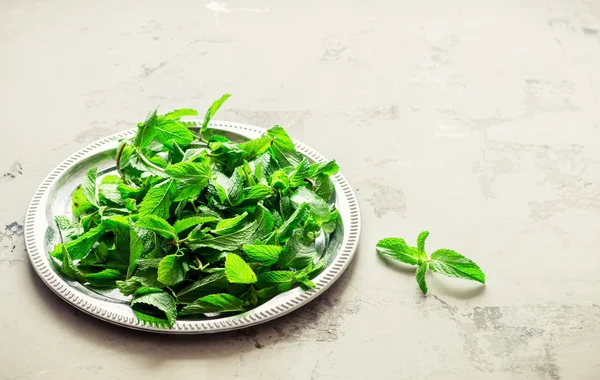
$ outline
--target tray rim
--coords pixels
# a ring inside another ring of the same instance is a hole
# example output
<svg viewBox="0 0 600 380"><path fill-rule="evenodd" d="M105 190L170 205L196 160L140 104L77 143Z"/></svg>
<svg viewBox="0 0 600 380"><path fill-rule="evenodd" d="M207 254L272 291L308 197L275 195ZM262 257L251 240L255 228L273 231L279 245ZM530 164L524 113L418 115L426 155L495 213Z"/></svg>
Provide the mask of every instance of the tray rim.
<svg viewBox="0 0 600 380"><path fill-rule="evenodd" d="M43 216L48 193L65 172L85 158L104 149L107 144L113 144L120 139L135 135L136 127L103 138L92 143L69 156L49 173L36 190L28 206L24 223L24 237L26 249L32 266L43 282L63 300L88 314L100 319L123 327L152 332L172 334L191 334L214 333L239 329L270 321L297 309L313 300L327 290L345 271L356 254L360 233L360 213L357 198L345 177L339 172L332 177L338 197L342 197L347 206L343 215L344 235L339 249L330 265L314 280L316 288L306 291L296 288L284 293L264 304L241 314L210 320L179 320L170 328L163 328L141 322L133 315L123 315L116 306L122 306L94 298L73 287L51 268L43 243L43 237L47 223ZM267 129L241 123L222 121L211 121L208 128L238 134L251 139L264 133ZM327 161L325 157L308 146L292 138L298 152L317 162ZM198 127L201 122L193 121ZM280 301L272 305L275 299ZM118 310L111 310L111 306Z"/></svg>

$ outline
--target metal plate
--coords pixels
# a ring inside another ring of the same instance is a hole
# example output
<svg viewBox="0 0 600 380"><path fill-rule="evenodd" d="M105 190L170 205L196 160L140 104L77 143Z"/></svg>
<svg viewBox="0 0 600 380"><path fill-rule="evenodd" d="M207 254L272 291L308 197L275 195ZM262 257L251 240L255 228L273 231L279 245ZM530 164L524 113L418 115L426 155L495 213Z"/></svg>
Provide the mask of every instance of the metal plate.
<svg viewBox="0 0 600 380"><path fill-rule="evenodd" d="M42 183L33 197L26 214L24 235L27 250L33 267L43 281L57 294L67 302L87 313L108 322L135 329L164 333L183 334L210 333L238 329L272 320L296 309L316 298L338 279L351 261L357 248L360 230L360 214L356 197L344 176L339 173L331 177L335 187L335 202L342 218L343 228L339 228L328 238L326 251L327 265L324 271L314 279L317 288L307 291L296 288L277 296L266 303L246 312L237 315L196 320L178 320L169 330L144 324L135 317L128 303L128 299L115 290L105 293L90 289L55 272L48 261L49 253L61 238L53 220L55 215L71 215L70 197L88 170L93 167L98 167L98 173L103 175L116 173L115 158L119 139L133 137L135 129L107 137L92 144L72 155L52 171ZM264 129L248 125L225 122L211 122L210 128L216 132L227 135L230 139L240 141L258 137L264 133ZM325 158L304 144L294 141L299 152L314 162L325 162Z"/></svg>

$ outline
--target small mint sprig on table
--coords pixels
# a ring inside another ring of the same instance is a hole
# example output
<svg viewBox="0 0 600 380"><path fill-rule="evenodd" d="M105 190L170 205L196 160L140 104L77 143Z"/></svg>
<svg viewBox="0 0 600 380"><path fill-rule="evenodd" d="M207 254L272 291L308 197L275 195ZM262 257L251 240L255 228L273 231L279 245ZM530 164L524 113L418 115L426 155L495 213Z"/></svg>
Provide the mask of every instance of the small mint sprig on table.
<svg viewBox="0 0 600 380"><path fill-rule="evenodd" d="M428 290L426 284L425 275L428 268L433 271L450 277L466 279L476 281L485 284L485 275L476 263L457 252L449 249L439 249L434 251L429 258L425 250L425 242L429 234L428 230L419 234L417 241L417 247L408 246L403 238L386 238L379 241L376 246L376 250L379 255L388 258L408 264L417 266L416 275L416 280L422 292L426 294Z"/></svg>

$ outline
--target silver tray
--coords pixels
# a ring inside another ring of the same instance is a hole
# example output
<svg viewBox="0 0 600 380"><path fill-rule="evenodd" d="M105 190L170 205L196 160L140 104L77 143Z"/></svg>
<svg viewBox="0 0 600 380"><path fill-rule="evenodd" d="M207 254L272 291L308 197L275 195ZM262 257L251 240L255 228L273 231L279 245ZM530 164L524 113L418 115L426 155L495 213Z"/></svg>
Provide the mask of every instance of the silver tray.
<svg viewBox="0 0 600 380"><path fill-rule="evenodd" d="M27 251L34 269L47 286L67 302L81 310L100 319L125 327L156 332L179 334L211 333L243 328L265 322L286 314L308 303L321 294L339 278L352 260L358 244L360 229L360 214L356 196L344 176L339 173L331 177L335 187L335 203L341 215L343 228L338 228L328 239L326 251L327 265L324 271L313 280L317 287L308 291L296 288L277 296L266 303L246 312L234 316L210 318L195 320L178 320L169 330L145 324L136 318L129 306L128 298L123 296L116 290L106 293L90 289L57 273L48 261L49 253L61 239L53 219L57 215L71 215L71 196L89 168L98 167L99 174L116 174L115 159L119 139L133 137L135 128L102 139L80 150L65 160L48 175L39 187L31 201L26 214L24 236ZM214 121L209 128L226 135L231 139L240 141L258 137L266 131L262 128L236 123ZM304 144L294 141L298 151L315 163L327 161L323 156Z"/></svg>

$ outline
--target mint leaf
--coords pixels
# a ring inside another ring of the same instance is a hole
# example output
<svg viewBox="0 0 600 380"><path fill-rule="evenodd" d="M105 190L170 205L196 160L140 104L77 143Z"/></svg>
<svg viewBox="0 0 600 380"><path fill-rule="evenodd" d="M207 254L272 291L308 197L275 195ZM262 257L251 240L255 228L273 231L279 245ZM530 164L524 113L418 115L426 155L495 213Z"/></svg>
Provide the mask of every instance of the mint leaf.
<svg viewBox="0 0 600 380"><path fill-rule="evenodd" d="M84 233L83 228L79 223L73 223L67 218L63 216L56 216L55 220L60 232L63 243L68 243L74 240L82 234Z"/></svg>
<svg viewBox="0 0 600 380"><path fill-rule="evenodd" d="M187 127L184 123L171 120L163 120L154 127L156 131L155 140L163 144L169 148L173 148L175 143L176 144L182 147L188 146L194 139L194 135Z"/></svg>
<svg viewBox="0 0 600 380"><path fill-rule="evenodd" d="M269 266L277 263L279 256L283 250L282 246L274 245L250 245L246 244L243 246L243 250L247 255L250 262L255 262L264 265Z"/></svg>
<svg viewBox="0 0 600 380"><path fill-rule="evenodd" d="M222 105L231 95L232 94L224 94L221 98L215 101L208 109L205 115L203 123L199 132L200 136L201 136L205 133L208 128L208 125L210 121L215 114Z"/></svg>
<svg viewBox="0 0 600 380"><path fill-rule="evenodd" d="M427 260L427 255L425 251L425 242L429 234L429 232L428 231L424 231L419 234L417 241L417 252L420 260Z"/></svg>
<svg viewBox="0 0 600 380"><path fill-rule="evenodd" d="M153 215L145 215L136 222L135 226L139 228L143 228L156 233L166 238L170 239L177 240L177 233L173 226L172 226L165 220L157 216Z"/></svg>
<svg viewBox="0 0 600 380"><path fill-rule="evenodd" d="M429 265L430 269L434 271L445 275L451 277L473 280L485 284L485 275L476 263L455 251L447 249L439 249L432 253L431 257L431 261Z"/></svg>
<svg viewBox="0 0 600 380"><path fill-rule="evenodd" d="M251 140L241 144L239 144L239 148L244 151L242 158L245 160L251 160L267 151L271 145L273 141L273 137L268 135L255 139Z"/></svg>
<svg viewBox="0 0 600 380"><path fill-rule="evenodd" d="M170 215L169 209L175 197L176 187L175 183L172 179L168 179L163 181L149 189L139 207L140 216L152 214L163 219L168 219Z"/></svg>
<svg viewBox="0 0 600 380"><path fill-rule="evenodd" d="M98 239L104 232L104 226L100 225L91 229L76 239L66 244L65 245L67 251L69 252L70 256L73 260L77 260L81 259L87 255L90 251Z"/></svg>
<svg viewBox="0 0 600 380"><path fill-rule="evenodd" d="M261 200L274 195L273 191L270 187L263 184L257 184L244 189L244 201L257 200Z"/></svg>
<svg viewBox="0 0 600 380"><path fill-rule="evenodd" d="M121 272L115 269L108 268L99 272L86 274L84 277L85 279L90 285L98 287L115 287L115 281L123 279L124 277Z"/></svg>
<svg viewBox="0 0 600 380"><path fill-rule="evenodd" d="M207 185L212 174L211 169L208 163L204 161L205 162L181 162L173 165L169 165L165 170L166 173L170 175L178 181L177 194L174 201L179 201L192 198L197 197L200 193Z"/></svg>
<svg viewBox="0 0 600 380"><path fill-rule="evenodd" d="M67 248L63 244L59 244L54 250L61 252L62 262L61 271L68 277L74 280L79 280L84 276L81 272L73 262L72 258Z"/></svg>
<svg viewBox="0 0 600 380"><path fill-rule="evenodd" d="M168 326L172 326L177 317L177 309L175 301L170 295L165 292L158 292L141 296L132 300L130 305L140 319L145 320L145 316L157 318L166 322ZM140 314L144 315L140 318Z"/></svg>
<svg viewBox="0 0 600 380"><path fill-rule="evenodd" d="M178 120L182 117L191 116L197 116L199 112L193 109L185 108L181 108L183 109L177 109L167 113L164 115L164 119L173 120Z"/></svg>
<svg viewBox="0 0 600 380"><path fill-rule="evenodd" d="M158 281L166 285L170 286L175 285L184 280L186 271L183 264L182 255L173 254L163 257L158 267Z"/></svg>
<svg viewBox="0 0 600 380"><path fill-rule="evenodd" d="M292 289L293 285L293 282L287 282L285 283L280 283L258 290L256 293L259 299L263 300L267 300L274 297L279 294L286 292Z"/></svg>
<svg viewBox="0 0 600 380"><path fill-rule="evenodd" d="M416 273L416 279L419 286L421 290L424 294L427 294L428 289L426 283L425 275L426 275L427 266L427 262L422 262L418 267Z"/></svg>
<svg viewBox="0 0 600 380"><path fill-rule="evenodd" d="M278 283L286 283L293 282L296 277L296 273L292 271L272 271L268 272L262 273L257 276L257 286L264 287L271 286Z"/></svg>
<svg viewBox="0 0 600 380"><path fill-rule="evenodd" d="M192 241L187 245L192 249L197 249L203 247L207 247L222 251L234 251L240 249L245 244L251 243L259 225L256 221L253 222L248 224L238 231L228 234L206 239Z"/></svg>
<svg viewBox="0 0 600 380"><path fill-rule="evenodd" d="M283 128L275 126L267 131L267 135L273 138L273 142L270 148L272 155L281 167L295 166L299 164L301 160L301 155L296 150L292 141Z"/></svg>
<svg viewBox="0 0 600 380"><path fill-rule="evenodd" d="M249 213L245 212L233 218L226 219L219 221L215 228L210 232L217 235L223 235L234 232L242 227L242 222Z"/></svg>
<svg viewBox="0 0 600 380"><path fill-rule="evenodd" d="M129 265L127 273L127 278L130 278L133 274L137 266L137 260L154 249L155 241L153 233L146 229L136 227L132 227L130 230L130 246Z"/></svg>
<svg viewBox="0 0 600 380"><path fill-rule="evenodd" d="M283 223L279 229L279 234L278 236L280 240L288 237L292 234L293 230L297 228L306 217L308 214L308 208L307 204L301 204L287 220Z"/></svg>
<svg viewBox="0 0 600 380"><path fill-rule="evenodd" d="M141 282L135 277L125 280L119 280L115 281L115 284L117 288L123 295L128 296L132 294L139 288L143 286Z"/></svg>
<svg viewBox="0 0 600 380"><path fill-rule="evenodd" d="M78 187L74 192L72 196L72 210L74 218L80 218L80 216L85 215L96 210L97 207L88 201L87 197L86 197L82 188Z"/></svg>
<svg viewBox="0 0 600 380"><path fill-rule="evenodd" d="M335 174L339 171L339 167L335 160L327 162L321 162L310 165L308 172L308 177L316 177L322 175L330 176Z"/></svg>
<svg viewBox="0 0 600 380"><path fill-rule="evenodd" d="M377 253L381 255L407 264L418 265L420 258L418 251L415 247L408 246L404 240L400 238L386 238L379 241L376 246Z"/></svg>
<svg viewBox="0 0 600 380"><path fill-rule="evenodd" d="M174 227L175 230L178 234L190 228L207 223L213 222L217 220L216 216L208 215L199 215L197 216L193 216L181 219L175 222Z"/></svg>
<svg viewBox="0 0 600 380"><path fill-rule="evenodd" d="M230 283L245 284L251 284L257 282L257 278L255 273L245 261L239 256L235 254L230 254L226 256L225 267L225 274L227 278Z"/></svg>
<svg viewBox="0 0 600 380"><path fill-rule="evenodd" d="M97 189L96 185L97 177L97 168L93 168L88 171L81 184L81 188L88 202L97 207L98 207L97 195L96 193Z"/></svg>
<svg viewBox="0 0 600 380"><path fill-rule="evenodd" d="M290 268L297 269L301 269L313 263L318 256L317 252L313 245L303 245L302 240L303 230L299 229L294 231L293 235L287 242L282 252L279 257L278 264L279 267L285 269Z"/></svg>
<svg viewBox="0 0 600 380"><path fill-rule="evenodd" d="M228 283L227 278L224 271L219 271L221 272L214 273L195 282L187 286L177 293L177 298L180 303L191 303L199 298L212 293L218 293L224 290Z"/></svg>
<svg viewBox="0 0 600 380"><path fill-rule="evenodd" d="M229 178L221 173L217 173L217 178L211 182L214 187L221 202L230 206L235 206L243 201L244 189L244 183L242 177L236 169L230 178Z"/></svg>
<svg viewBox="0 0 600 380"><path fill-rule="evenodd" d="M141 148L148 146L153 139L156 134L154 127L158 120L157 115L157 111L156 109L150 112L143 123L138 124L138 130L135 137L133 142L136 147Z"/></svg>
<svg viewBox="0 0 600 380"><path fill-rule="evenodd" d="M212 294L201 298L183 308L179 313L179 315L184 315L201 314L219 312L227 312L244 311L243 302L235 296L228 294L222 293L220 294Z"/></svg>

